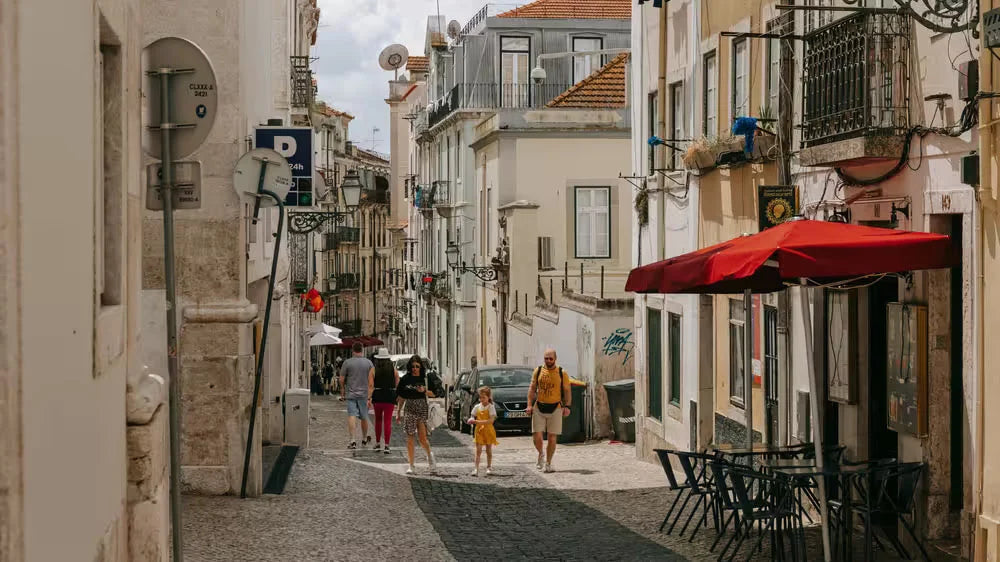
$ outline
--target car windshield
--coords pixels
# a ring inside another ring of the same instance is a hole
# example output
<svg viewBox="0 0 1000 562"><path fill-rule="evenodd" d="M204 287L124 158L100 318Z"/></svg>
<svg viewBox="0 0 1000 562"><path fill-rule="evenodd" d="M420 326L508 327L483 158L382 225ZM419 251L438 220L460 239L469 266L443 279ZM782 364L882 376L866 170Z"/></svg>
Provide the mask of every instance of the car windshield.
<svg viewBox="0 0 1000 562"><path fill-rule="evenodd" d="M493 388L521 386L527 386L531 383L532 371L525 369L493 369L480 372L480 384Z"/></svg>
<svg viewBox="0 0 1000 562"><path fill-rule="evenodd" d="M411 358L403 358L405 359L400 359L396 361L396 368L397 370L402 371L406 369L406 366L410 359Z"/></svg>

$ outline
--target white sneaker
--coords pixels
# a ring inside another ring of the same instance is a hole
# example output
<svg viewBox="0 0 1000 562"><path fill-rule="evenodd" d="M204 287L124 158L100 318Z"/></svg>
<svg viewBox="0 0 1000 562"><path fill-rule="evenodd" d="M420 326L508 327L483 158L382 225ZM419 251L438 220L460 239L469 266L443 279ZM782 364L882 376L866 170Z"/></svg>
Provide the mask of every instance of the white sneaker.
<svg viewBox="0 0 1000 562"><path fill-rule="evenodd" d="M372 449L377 452L381 450L381 446L377 441Z"/></svg>
<svg viewBox="0 0 1000 562"><path fill-rule="evenodd" d="M478 469L474 469L470 476L474 477L478 477L479 475L479 471Z"/></svg>
<svg viewBox="0 0 1000 562"><path fill-rule="evenodd" d="M428 456L428 466L431 471L435 470L436 468L436 461L433 452L431 452Z"/></svg>
<svg viewBox="0 0 1000 562"><path fill-rule="evenodd" d="M412 465L410 465L406 471L407 476L408 475L410 475L414 474L415 470L415 467Z"/></svg>
<svg viewBox="0 0 1000 562"><path fill-rule="evenodd" d="M543 454L539 452L536 463L536 467L538 470L542 470L544 466L544 461Z"/></svg>
<svg viewBox="0 0 1000 562"><path fill-rule="evenodd" d="M492 475L492 471L491 467L487 467L486 472L486 474L487 476Z"/></svg>
<svg viewBox="0 0 1000 562"><path fill-rule="evenodd" d="M552 467L551 463L546 463L544 468L544 472L547 473L553 473L554 471L553 467Z"/></svg>

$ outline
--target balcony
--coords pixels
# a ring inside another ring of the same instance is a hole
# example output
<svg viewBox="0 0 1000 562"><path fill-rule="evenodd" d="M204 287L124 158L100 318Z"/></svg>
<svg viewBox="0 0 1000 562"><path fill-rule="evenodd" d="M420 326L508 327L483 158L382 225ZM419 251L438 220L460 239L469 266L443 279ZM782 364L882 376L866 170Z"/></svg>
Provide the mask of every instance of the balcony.
<svg viewBox="0 0 1000 562"><path fill-rule="evenodd" d="M359 275L355 273L341 273L339 274L331 275L328 281L329 292L334 293L351 290L358 290L360 285Z"/></svg>
<svg viewBox="0 0 1000 562"><path fill-rule="evenodd" d="M355 227L337 226L334 233L338 243L359 243L360 239L360 228Z"/></svg>
<svg viewBox="0 0 1000 562"><path fill-rule="evenodd" d="M423 137L427 134L429 126L428 119L428 113L426 109L421 109L417 111L413 120L413 129L414 137L418 139Z"/></svg>
<svg viewBox="0 0 1000 562"><path fill-rule="evenodd" d="M569 88L571 84L529 84L463 83L455 86L445 95L432 104L428 116L428 126L432 128L457 110L534 109L540 109Z"/></svg>
<svg viewBox="0 0 1000 562"><path fill-rule="evenodd" d="M342 331L339 336L341 338L361 335L361 321L356 319L354 320L334 320L330 318L324 320L325 323L341 329Z"/></svg>
<svg viewBox="0 0 1000 562"><path fill-rule="evenodd" d="M316 91L316 87L313 82L313 75L310 67L311 59L309 56L290 56L291 70L291 107L301 109L308 109L312 106Z"/></svg>
<svg viewBox="0 0 1000 562"><path fill-rule="evenodd" d="M426 215L433 212L434 205L435 191L433 185L418 185L414 194L414 206Z"/></svg>
<svg viewBox="0 0 1000 562"><path fill-rule="evenodd" d="M904 137L910 127L909 119L911 22L907 12L893 13L858 13L838 20L806 35L804 41L801 163L807 166L838 164L854 160L861 162L876 159L898 159L903 149Z"/></svg>

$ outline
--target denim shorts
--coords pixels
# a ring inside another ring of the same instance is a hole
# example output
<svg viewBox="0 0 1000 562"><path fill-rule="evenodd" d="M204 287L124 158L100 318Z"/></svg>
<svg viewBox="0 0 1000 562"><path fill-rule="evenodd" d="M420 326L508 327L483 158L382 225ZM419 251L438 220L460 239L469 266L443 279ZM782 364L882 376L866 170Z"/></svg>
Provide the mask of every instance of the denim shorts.
<svg viewBox="0 0 1000 562"><path fill-rule="evenodd" d="M358 418L367 421L368 419L368 400L365 398L359 398L357 399L347 399L347 404L348 416Z"/></svg>

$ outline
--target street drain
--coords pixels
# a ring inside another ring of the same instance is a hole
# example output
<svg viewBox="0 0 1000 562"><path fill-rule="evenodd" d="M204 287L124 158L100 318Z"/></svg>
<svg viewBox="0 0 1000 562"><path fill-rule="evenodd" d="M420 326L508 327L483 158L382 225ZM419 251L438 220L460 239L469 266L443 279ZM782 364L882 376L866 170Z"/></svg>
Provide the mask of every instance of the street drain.
<svg viewBox="0 0 1000 562"><path fill-rule="evenodd" d="M299 448L298 446L282 446L277 458L269 475L265 486L263 492L269 494L282 494L286 485L292 467Z"/></svg>

